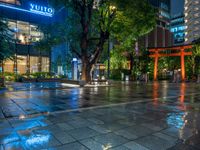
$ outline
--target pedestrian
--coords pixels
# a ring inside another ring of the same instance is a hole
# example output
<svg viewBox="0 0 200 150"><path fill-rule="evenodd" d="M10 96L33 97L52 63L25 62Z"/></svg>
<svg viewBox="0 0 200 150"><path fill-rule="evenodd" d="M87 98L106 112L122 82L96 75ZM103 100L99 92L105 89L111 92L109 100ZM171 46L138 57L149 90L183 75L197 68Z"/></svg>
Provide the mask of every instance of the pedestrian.
<svg viewBox="0 0 200 150"><path fill-rule="evenodd" d="M174 70L173 81L173 83L176 83L177 81L177 70Z"/></svg>

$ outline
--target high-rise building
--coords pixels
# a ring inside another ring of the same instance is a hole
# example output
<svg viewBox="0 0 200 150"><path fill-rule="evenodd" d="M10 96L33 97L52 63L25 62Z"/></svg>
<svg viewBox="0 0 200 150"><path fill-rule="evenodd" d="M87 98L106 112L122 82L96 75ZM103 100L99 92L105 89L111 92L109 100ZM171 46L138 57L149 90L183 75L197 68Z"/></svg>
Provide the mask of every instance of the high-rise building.
<svg viewBox="0 0 200 150"><path fill-rule="evenodd" d="M173 41L173 45L184 45L185 39L185 28L184 15L182 14L178 15L180 14L173 16L171 20L171 26L170 24L171 32L172 32L174 36Z"/></svg>
<svg viewBox="0 0 200 150"><path fill-rule="evenodd" d="M184 9L185 17L186 30L185 34L186 34L185 40L185 44L191 44L191 43L199 38L200 38L200 1L198 0L185 0L185 11Z"/></svg>
<svg viewBox="0 0 200 150"><path fill-rule="evenodd" d="M172 46L173 42L173 36L171 32L170 31L170 11L171 9L170 4L170 0L148 0L151 5L157 9L158 9L157 19L157 23L154 29L148 34L144 37L140 39L139 40L139 46L140 48L157 47L167 47Z"/></svg>

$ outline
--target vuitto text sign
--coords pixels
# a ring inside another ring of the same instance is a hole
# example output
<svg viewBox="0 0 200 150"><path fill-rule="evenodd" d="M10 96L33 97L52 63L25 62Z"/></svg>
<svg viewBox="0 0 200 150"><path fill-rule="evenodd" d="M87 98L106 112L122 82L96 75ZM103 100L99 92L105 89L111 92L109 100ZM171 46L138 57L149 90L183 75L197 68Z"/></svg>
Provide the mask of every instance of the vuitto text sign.
<svg viewBox="0 0 200 150"><path fill-rule="evenodd" d="M51 16L50 17L54 14L54 9L49 7L39 5L31 3L30 4L30 11L35 13L47 16Z"/></svg>

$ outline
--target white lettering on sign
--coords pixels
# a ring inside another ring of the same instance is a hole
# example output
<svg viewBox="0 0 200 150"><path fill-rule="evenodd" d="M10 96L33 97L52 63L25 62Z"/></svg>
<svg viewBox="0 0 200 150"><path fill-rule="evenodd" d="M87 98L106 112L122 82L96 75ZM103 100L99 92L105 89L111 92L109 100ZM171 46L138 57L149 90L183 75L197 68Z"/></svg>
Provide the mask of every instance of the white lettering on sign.
<svg viewBox="0 0 200 150"><path fill-rule="evenodd" d="M34 12L35 13L41 14L49 16L52 16L54 13L54 9L49 7L39 5L33 4L31 2L30 7L30 11Z"/></svg>

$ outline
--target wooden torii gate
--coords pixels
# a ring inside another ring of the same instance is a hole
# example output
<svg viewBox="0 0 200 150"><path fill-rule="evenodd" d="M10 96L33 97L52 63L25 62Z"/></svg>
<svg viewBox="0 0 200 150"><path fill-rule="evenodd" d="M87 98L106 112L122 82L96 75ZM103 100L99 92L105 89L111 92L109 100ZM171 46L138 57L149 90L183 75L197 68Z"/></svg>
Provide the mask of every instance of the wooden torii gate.
<svg viewBox="0 0 200 150"><path fill-rule="evenodd" d="M185 56L191 56L192 54L192 52L190 51L185 51L192 48L192 45L183 45L185 46L180 46L164 48L149 48L150 55L148 56L155 59L154 66L154 80L157 80L158 72L158 63L159 57L165 57L172 56L172 57L176 56L180 56L181 58L181 77L184 82L185 78ZM171 53L166 53L167 49L169 51L170 49Z"/></svg>

